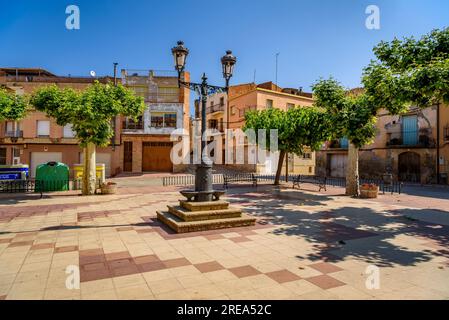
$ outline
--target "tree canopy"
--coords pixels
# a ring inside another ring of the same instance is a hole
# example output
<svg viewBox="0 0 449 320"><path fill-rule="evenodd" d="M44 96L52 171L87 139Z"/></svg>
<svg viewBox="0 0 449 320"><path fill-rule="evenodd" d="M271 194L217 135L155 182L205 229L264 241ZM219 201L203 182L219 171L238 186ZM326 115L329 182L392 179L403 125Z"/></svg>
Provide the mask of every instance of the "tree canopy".
<svg viewBox="0 0 449 320"><path fill-rule="evenodd" d="M366 95L362 93L353 93L346 91L342 85L335 79L331 78L326 80L322 79L316 82L312 87L315 100L316 107L324 109L329 122L333 124L329 128L332 139L342 138L345 137L352 143L359 148L371 142L375 136L376 132L375 124L377 110L369 101Z"/></svg>
<svg viewBox="0 0 449 320"><path fill-rule="evenodd" d="M381 41L373 50L377 59L373 61L364 69L362 81L369 101L378 108L384 108L394 115L404 112L412 104L424 108L440 102L449 103L449 27L441 30L435 30L417 40L412 37L401 39L395 39L391 42Z"/></svg>
<svg viewBox="0 0 449 320"><path fill-rule="evenodd" d="M28 106L25 97L15 94L17 93L9 92L6 89L0 88L0 121L7 120L13 120L17 121L25 117L28 110Z"/></svg>
<svg viewBox="0 0 449 320"><path fill-rule="evenodd" d="M143 113L145 106L142 98L134 95L133 91L120 85L116 86L109 84L104 85L97 81L92 85L82 91L77 91L71 88L66 88L62 89L54 85L40 88L31 96L31 103L37 110L45 112L49 116L54 118L58 125L65 126L63 125L71 124L82 147L92 143L98 146L104 146L108 144L113 134L113 129L111 125L111 119L115 116L120 115L136 117Z"/></svg>
<svg viewBox="0 0 449 320"><path fill-rule="evenodd" d="M285 111L274 108L263 110L250 111L245 116L245 125L243 130L254 129L256 132L261 129L265 129L267 133L271 130L277 130L278 136L278 149L280 152L278 164L278 169L276 175L275 184L278 184L283 161L286 153L293 153L299 155L304 153L306 148L310 149L313 151L317 150L321 147L322 143L329 139L330 135L328 118L324 112L314 107L297 107ZM269 134L267 137L266 146L268 150L271 150Z"/></svg>

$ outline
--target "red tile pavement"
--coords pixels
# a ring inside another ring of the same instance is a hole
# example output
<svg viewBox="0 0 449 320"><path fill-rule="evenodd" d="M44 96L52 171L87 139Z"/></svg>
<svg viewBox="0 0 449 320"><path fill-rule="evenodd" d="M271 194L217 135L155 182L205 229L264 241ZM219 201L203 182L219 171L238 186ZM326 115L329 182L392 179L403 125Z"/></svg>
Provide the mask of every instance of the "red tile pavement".
<svg viewBox="0 0 449 320"><path fill-rule="evenodd" d="M310 278L306 278L307 281L321 288L322 289L328 289L345 285L346 284L330 276L326 275L318 275L320 276L315 276Z"/></svg>
<svg viewBox="0 0 449 320"><path fill-rule="evenodd" d="M292 281L300 280L301 278L297 275L287 270L281 270L277 271L271 272L266 273L267 276L276 281L279 283L291 282Z"/></svg>
<svg viewBox="0 0 449 320"><path fill-rule="evenodd" d="M310 265L308 266L322 273L326 274L336 272L344 270L330 263L325 262L321 262L319 263L318 263Z"/></svg>
<svg viewBox="0 0 449 320"><path fill-rule="evenodd" d="M256 275L260 274L262 273L251 266L248 265L246 266L237 267L233 268L229 268L228 270L238 277L241 278Z"/></svg>
<svg viewBox="0 0 449 320"><path fill-rule="evenodd" d="M193 265L200 271L200 272L205 273L216 271L224 269L224 267L219 263L215 261L210 261L212 262L207 262Z"/></svg>

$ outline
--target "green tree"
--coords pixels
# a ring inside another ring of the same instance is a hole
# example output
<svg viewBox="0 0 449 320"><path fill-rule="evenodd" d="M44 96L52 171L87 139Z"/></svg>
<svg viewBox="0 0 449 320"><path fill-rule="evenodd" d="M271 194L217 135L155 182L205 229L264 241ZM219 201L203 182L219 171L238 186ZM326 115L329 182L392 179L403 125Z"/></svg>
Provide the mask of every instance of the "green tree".
<svg viewBox="0 0 449 320"><path fill-rule="evenodd" d="M449 104L449 27L441 30L434 30L418 39L411 37L400 40L396 39L390 42L381 41L374 49L376 58L364 69L362 81L366 91L367 100L377 109L384 108L392 114L399 114L405 112L412 105L424 108L435 106L440 110L440 103ZM439 168L438 162L435 167Z"/></svg>
<svg viewBox="0 0 449 320"><path fill-rule="evenodd" d="M27 102L25 97L12 92L10 92L3 88L0 88L0 121L8 120L17 121L24 118L27 114L28 108Z"/></svg>
<svg viewBox="0 0 449 320"><path fill-rule="evenodd" d="M329 125L325 113L313 107L298 107L284 111L275 108L259 111L254 111L248 112L245 116L245 122L244 131L251 129L255 130L257 137L257 130L261 129L265 129L267 133L271 130L277 130L278 138L277 146L279 151L279 157L275 181L274 184L279 185L280 176L283 162L287 153L292 153L298 155L304 154L306 148L310 148L313 151L318 150L323 142L329 139ZM267 140L265 144L268 150L272 150L270 143L269 134L267 134Z"/></svg>
<svg viewBox="0 0 449 320"><path fill-rule="evenodd" d="M377 111L369 101L366 95L362 93L352 93L345 90L338 81L332 78L327 80L320 80L312 86L316 106L325 110L327 116L332 124L331 129L331 138L336 139L345 137L349 140L348 155L348 163L346 175L346 195L357 196L359 192L358 152L361 147L371 142L375 136L376 132L375 124Z"/></svg>
<svg viewBox="0 0 449 320"><path fill-rule="evenodd" d="M83 195L92 195L95 191L95 181L96 159L95 154L96 146L107 146L113 134L112 120L115 116L120 115L136 117L143 113L145 106L142 98L135 96L131 90L126 88L121 85L115 86L111 84L100 84L97 80L94 84L81 91L77 91L71 88L66 88L62 89L54 85L40 88L31 96L31 103L37 110L45 112L49 116L54 118L59 126L64 126L71 123L85 155L84 156Z"/></svg>

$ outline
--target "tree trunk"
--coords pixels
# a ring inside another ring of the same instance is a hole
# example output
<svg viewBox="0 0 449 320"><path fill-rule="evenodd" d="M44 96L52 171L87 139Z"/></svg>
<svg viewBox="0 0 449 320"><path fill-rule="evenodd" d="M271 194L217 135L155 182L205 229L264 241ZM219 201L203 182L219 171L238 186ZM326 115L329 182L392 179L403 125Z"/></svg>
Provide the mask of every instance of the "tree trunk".
<svg viewBox="0 0 449 320"><path fill-rule="evenodd" d="M346 195L353 196L359 196L359 177L358 154L359 148L349 142L348 151L348 160L346 176Z"/></svg>
<svg viewBox="0 0 449 320"><path fill-rule="evenodd" d="M83 149L84 155L83 171L82 192L83 195L93 195L96 190L96 148L94 143L88 143L86 147Z"/></svg>
<svg viewBox="0 0 449 320"><path fill-rule="evenodd" d="M280 177L282 169L283 163L285 156L286 152L284 151L280 151L280 155L279 156L277 170L275 179L274 184L275 185L279 185L280 183Z"/></svg>

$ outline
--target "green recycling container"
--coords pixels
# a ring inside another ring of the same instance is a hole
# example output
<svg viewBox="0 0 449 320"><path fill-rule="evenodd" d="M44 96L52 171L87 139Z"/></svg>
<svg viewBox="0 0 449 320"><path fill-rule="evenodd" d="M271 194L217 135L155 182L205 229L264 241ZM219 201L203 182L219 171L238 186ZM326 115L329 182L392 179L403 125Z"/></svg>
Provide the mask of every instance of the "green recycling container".
<svg viewBox="0 0 449 320"><path fill-rule="evenodd" d="M37 166L35 179L36 181L35 192L55 191L64 191L69 190L69 168L66 164L58 162L48 162Z"/></svg>

